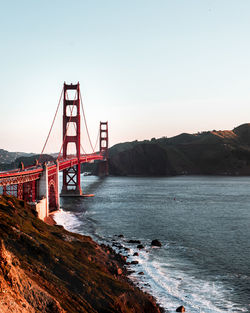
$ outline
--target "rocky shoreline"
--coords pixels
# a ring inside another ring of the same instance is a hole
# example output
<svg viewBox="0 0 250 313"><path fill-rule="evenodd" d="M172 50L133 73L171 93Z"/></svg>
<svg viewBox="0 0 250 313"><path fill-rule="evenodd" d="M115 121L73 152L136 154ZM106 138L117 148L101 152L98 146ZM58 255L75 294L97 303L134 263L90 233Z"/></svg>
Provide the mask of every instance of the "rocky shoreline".
<svg viewBox="0 0 250 313"><path fill-rule="evenodd" d="M126 258L120 254L116 253L111 247L96 244L90 237L84 236L66 231L62 226L54 225L48 225L38 219L35 210L24 202L10 196L0 196L0 311L4 313L33 312L89 312L122 312L126 313L135 312L159 313L164 311L156 302L152 296L143 292L132 283L128 277Z"/></svg>

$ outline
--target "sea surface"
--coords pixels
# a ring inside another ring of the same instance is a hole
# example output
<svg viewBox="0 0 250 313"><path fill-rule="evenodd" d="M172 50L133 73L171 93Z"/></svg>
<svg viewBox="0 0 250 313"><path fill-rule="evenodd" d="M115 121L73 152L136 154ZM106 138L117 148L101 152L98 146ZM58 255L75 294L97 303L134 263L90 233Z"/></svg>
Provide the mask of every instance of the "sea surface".
<svg viewBox="0 0 250 313"><path fill-rule="evenodd" d="M118 245L130 248L128 255L128 260L138 260L140 264L129 267L135 272L131 274L131 279L143 289L154 295L159 303L165 308L166 312L174 312L178 306L184 305L186 312L205 312L209 313L228 312L250 312L250 177L183 176L166 178L108 177L103 179L92 176L81 176L84 193L95 194L93 198L61 198L61 210L55 216L55 220L69 230L90 236L99 243L103 242L110 245L119 250ZM141 241L145 248L139 251L135 244L128 244L129 239L136 239ZM162 243L162 248L151 248L152 239L159 239ZM132 256L134 252L139 252L139 257ZM120 249L125 256L127 251ZM125 238L118 238L121 233ZM145 275L138 275L142 270Z"/></svg>

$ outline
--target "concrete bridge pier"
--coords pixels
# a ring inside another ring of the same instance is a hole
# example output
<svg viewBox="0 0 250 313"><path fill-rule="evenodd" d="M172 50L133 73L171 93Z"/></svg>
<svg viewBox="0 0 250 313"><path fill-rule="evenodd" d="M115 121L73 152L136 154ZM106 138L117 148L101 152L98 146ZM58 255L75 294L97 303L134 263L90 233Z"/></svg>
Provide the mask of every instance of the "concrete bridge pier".
<svg viewBox="0 0 250 313"><path fill-rule="evenodd" d="M55 167L49 168L47 164L44 165L44 168L40 178L38 181L38 198L36 206L36 209L38 213L39 218L43 220L50 215L48 214L58 209L59 209L60 205L59 194L59 165L58 161L55 169Z"/></svg>
<svg viewBox="0 0 250 313"><path fill-rule="evenodd" d="M48 169L47 164L45 164L40 178L38 182L38 198L36 206L36 210L38 213L38 217L43 220L47 217L48 217L49 213L48 202L49 204L48 191Z"/></svg>

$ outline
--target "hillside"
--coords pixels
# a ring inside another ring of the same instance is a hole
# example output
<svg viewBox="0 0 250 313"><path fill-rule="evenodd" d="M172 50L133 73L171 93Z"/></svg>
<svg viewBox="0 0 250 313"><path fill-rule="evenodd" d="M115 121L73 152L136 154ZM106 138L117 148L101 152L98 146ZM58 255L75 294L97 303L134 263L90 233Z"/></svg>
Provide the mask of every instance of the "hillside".
<svg viewBox="0 0 250 313"><path fill-rule="evenodd" d="M250 124L243 124L231 130L219 131L210 131L194 134L190 134L184 133L174 137L170 138L165 137L157 139L154 138L150 141L136 141L129 143L123 143L113 146L110 150L110 173L114 175L143 175L156 176L194 174L236 175L250 175Z"/></svg>
<svg viewBox="0 0 250 313"><path fill-rule="evenodd" d="M154 299L134 286L126 277L125 258L115 253L111 248L96 244L91 238L68 232L59 226L49 226L37 218L34 210L25 203L10 196L0 196L0 313L33 313L37 312L52 313L95 313L99 312L106 313L158 313L163 312L156 304Z"/></svg>
<svg viewBox="0 0 250 313"><path fill-rule="evenodd" d="M17 159L15 158L24 157L29 157L33 155L32 153L16 152L10 152L6 150L2 149L0 149L0 164L9 164L15 161Z"/></svg>
<svg viewBox="0 0 250 313"><path fill-rule="evenodd" d="M21 162L23 163L25 167L28 166L34 165L37 159L38 161L38 158L41 164L45 162L46 161L53 161L56 159L50 155L44 154L42 156L34 154L31 155L18 157L13 161L10 163L5 163L1 164L0 162L0 171L10 170L18 168L20 166ZM11 153L10 151L9 153Z"/></svg>
<svg viewBox="0 0 250 313"><path fill-rule="evenodd" d="M119 175L124 176L128 175L151 176L192 175L197 175L201 174L208 175L250 175L250 124L243 124L231 130L218 131L214 130L192 134L184 133L170 138L164 137L157 139L153 138L150 140L127 142L117 144L109 149L109 169L111 175ZM20 156L10 163L0 164L0 170L9 170L18 167L22 161L25 166L32 165L39 156L34 154L30 156ZM82 164L81 169L82 172L86 171L98 174L98 167L96 162L92 164ZM8 152L4 150L0 150L0 155L6 155L5 160L16 155L23 154L16 152ZM43 155L41 161L52 161L55 159L50 155Z"/></svg>

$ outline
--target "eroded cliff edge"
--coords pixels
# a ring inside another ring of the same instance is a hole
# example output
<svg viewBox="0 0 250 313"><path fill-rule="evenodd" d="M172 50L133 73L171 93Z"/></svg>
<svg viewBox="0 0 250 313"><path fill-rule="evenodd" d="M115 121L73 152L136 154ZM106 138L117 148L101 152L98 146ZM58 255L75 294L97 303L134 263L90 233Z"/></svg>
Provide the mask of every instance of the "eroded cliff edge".
<svg viewBox="0 0 250 313"><path fill-rule="evenodd" d="M126 276L125 260L107 247L98 245L89 237L71 233L58 226L50 226L39 220L36 216L36 212L24 202L10 196L0 196L0 312L24 313L43 312L89 312L122 312L126 313L135 312L163 312L152 297L144 293L130 283Z"/></svg>

